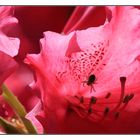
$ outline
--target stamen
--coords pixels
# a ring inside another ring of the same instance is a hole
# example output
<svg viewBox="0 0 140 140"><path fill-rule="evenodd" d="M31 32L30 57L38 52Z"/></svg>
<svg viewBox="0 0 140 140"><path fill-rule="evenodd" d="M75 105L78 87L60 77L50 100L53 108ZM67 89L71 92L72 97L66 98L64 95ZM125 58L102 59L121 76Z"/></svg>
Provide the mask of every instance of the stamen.
<svg viewBox="0 0 140 140"><path fill-rule="evenodd" d="M89 115L90 114L93 112L92 108L89 108L88 111Z"/></svg>
<svg viewBox="0 0 140 140"><path fill-rule="evenodd" d="M123 103L128 103L129 101L129 95L126 95L123 100Z"/></svg>
<svg viewBox="0 0 140 140"><path fill-rule="evenodd" d="M107 100L111 95L111 93L109 91L105 97Z"/></svg>
<svg viewBox="0 0 140 140"><path fill-rule="evenodd" d="M134 94L129 94L131 95L126 95L123 101L123 103L128 103L134 96Z"/></svg>
<svg viewBox="0 0 140 140"><path fill-rule="evenodd" d="M121 94L120 99L117 105L114 110L115 110L120 107L121 103L122 103L124 98L125 88L126 77L120 77L121 87Z"/></svg>
<svg viewBox="0 0 140 140"><path fill-rule="evenodd" d="M108 108L110 107L106 107L104 111L104 115L107 115L108 114L110 109Z"/></svg>
<svg viewBox="0 0 140 140"><path fill-rule="evenodd" d="M132 92L129 96L129 102L134 96L134 94Z"/></svg>
<svg viewBox="0 0 140 140"><path fill-rule="evenodd" d="M93 96L92 95L90 102L90 104L95 104L97 102L97 98Z"/></svg>
<svg viewBox="0 0 140 140"><path fill-rule="evenodd" d="M118 113L117 111L115 114L115 119L117 119L120 115L119 111Z"/></svg>
<svg viewBox="0 0 140 140"><path fill-rule="evenodd" d="M84 103L84 97L83 96L79 97L77 95L73 96L78 99L79 101L80 99L80 103Z"/></svg>

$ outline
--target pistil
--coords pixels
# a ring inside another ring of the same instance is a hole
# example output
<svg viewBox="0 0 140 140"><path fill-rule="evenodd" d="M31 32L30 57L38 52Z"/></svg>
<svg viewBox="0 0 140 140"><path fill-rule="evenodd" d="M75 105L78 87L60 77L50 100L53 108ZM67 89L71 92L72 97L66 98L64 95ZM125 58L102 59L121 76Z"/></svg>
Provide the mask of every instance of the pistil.
<svg viewBox="0 0 140 140"><path fill-rule="evenodd" d="M124 100L125 88L126 77L120 77L121 87L121 95L119 101L114 110L118 109L123 101Z"/></svg>

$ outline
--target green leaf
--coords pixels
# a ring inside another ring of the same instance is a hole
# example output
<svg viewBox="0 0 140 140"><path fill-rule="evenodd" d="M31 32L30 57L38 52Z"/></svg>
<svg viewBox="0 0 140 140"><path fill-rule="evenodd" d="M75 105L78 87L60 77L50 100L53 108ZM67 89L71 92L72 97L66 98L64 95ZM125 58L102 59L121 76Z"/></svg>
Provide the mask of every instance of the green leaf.
<svg viewBox="0 0 140 140"><path fill-rule="evenodd" d="M5 118L0 117L0 124L4 129L6 133L11 134L24 134L27 133L22 130L17 128L11 123L4 119Z"/></svg>
<svg viewBox="0 0 140 140"><path fill-rule="evenodd" d="M25 126L29 134L37 134L37 132L35 128L31 122L27 119L25 117L27 113L24 107L20 102L16 96L6 87L7 86L3 84L2 87L3 93L2 95L4 98L14 110L17 115L21 120Z"/></svg>

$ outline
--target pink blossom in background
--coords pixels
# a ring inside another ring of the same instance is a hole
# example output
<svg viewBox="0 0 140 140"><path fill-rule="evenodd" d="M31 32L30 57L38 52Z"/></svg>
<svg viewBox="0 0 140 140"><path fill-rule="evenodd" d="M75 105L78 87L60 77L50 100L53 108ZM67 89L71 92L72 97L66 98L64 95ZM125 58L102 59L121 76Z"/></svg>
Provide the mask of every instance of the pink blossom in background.
<svg viewBox="0 0 140 140"><path fill-rule="evenodd" d="M17 68L17 64L12 57L16 56L18 52L19 46L19 40L18 38L10 37L5 34L8 32L5 32L4 28L7 28L4 26L8 26L7 29L7 30L10 29L10 25L13 24L17 23L17 19L13 17L12 13L13 9L12 7L8 7L7 5L7 7L1 6L0 9L0 31L1 29L0 36L0 73L1 77L0 79L0 83L1 85L3 81Z"/></svg>
<svg viewBox="0 0 140 140"><path fill-rule="evenodd" d="M18 54L19 44L20 43L19 39L11 36L8 36L7 33L8 32L11 30L12 30L12 26L13 24L17 24L17 19L13 17L13 8L9 6L5 7L6 6L1 6L0 9L0 85L2 85L5 80L17 69L18 65L14 59L12 58ZM9 106L3 99L0 95L0 116L1 116L8 119L10 117L13 115L13 112ZM5 29L6 27L6 31Z"/></svg>
<svg viewBox="0 0 140 140"><path fill-rule="evenodd" d="M43 106L43 110L45 114L43 122L43 116L37 116L45 129L45 132L50 133L58 133L62 134L67 133L73 134L74 133L90 133L94 134L99 133L139 133L140 128L139 127L140 122L139 117L139 98L140 86L139 88L140 80L139 76L140 74L139 67L140 65L139 60L140 48L139 50L140 43L139 39L140 33L139 27L140 21L140 13L139 9L128 6L124 6L120 7L106 7L107 17L104 24L97 27L91 27L84 30L73 31L67 35L64 35L50 31L44 32L44 37L41 41L41 52L38 54L27 55L26 61L33 69L36 73L36 82L35 86L40 89L41 95L41 99ZM90 92L91 86L87 85L83 86L83 81L87 80L90 74L94 74L97 79L94 85L95 91Z"/></svg>
<svg viewBox="0 0 140 140"><path fill-rule="evenodd" d="M19 44L20 42L18 38L11 37L7 36L7 31L11 29L11 25L16 24L18 23L17 19L13 17L13 8L9 6L5 7L6 6L1 6L0 9L0 40L0 74L1 76L0 81L0 85L15 69L16 67L17 69L17 64L12 57L16 56L18 54ZM7 28L6 32L5 29L5 28Z"/></svg>

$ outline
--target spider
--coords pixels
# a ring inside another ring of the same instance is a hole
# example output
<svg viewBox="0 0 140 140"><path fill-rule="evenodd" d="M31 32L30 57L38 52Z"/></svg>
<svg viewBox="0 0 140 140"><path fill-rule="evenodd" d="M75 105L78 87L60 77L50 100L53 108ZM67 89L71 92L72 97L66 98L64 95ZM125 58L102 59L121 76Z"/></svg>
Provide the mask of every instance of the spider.
<svg viewBox="0 0 140 140"><path fill-rule="evenodd" d="M90 94L92 91L93 90L96 92L93 85L94 83L95 85L96 77L94 74L91 74L88 78L88 80L87 81L83 81L83 83L85 83L89 86L91 86Z"/></svg>

